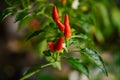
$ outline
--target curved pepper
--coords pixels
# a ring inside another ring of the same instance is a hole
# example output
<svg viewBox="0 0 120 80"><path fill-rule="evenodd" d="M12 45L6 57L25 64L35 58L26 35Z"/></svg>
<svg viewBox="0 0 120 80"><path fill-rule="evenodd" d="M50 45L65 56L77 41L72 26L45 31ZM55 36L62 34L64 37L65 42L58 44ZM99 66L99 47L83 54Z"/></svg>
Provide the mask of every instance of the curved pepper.
<svg viewBox="0 0 120 80"><path fill-rule="evenodd" d="M52 16L54 21L55 21L59 20L59 16L56 6L54 6L53 9Z"/></svg>
<svg viewBox="0 0 120 80"><path fill-rule="evenodd" d="M60 37L57 42L55 46L55 50L60 51L61 51L63 47L64 37Z"/></svg>
<svg viewBox="0 0 120 80"><path fill-rule="evenodd" d="M63 23L62 24L59 20L56 22L58 26L61 31L64 31L65 27Z"/></svg>
<svg viewBox="0 0 120 80"><path fill-rule="evenodd" d="M51 51L54 52L55 50L55 46L53 42L48 42L48 45Z"/></svg>
<svg viewBox="0 0 120 80"><path fill-rule="evenodd" d="M64 22L65 28L64 35L66 38L70 38L72 34L72 32L69 22L69 18L67 13L65 16Z"/></svg>

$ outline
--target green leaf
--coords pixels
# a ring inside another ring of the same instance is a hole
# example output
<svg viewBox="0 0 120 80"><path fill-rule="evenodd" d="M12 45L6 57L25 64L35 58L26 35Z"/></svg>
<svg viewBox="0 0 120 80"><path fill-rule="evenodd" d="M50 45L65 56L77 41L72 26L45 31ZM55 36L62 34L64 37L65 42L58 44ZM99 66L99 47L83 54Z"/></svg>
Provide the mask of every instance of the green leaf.
<svg viewBox="0 0 120 80"><path fill-rule="evenodd" d="M21 3L24 8L28 7L29 3L29 0L21 0Z"/></svg>
<svg viewBox="0 0 120 80"><path fill-rule="evenodd" d="M19 21L28 16L29 12L28 14L27 10L24 10L22 11L17 14L14 22L15 22Z"/></svg>
<svg viewBox="0 0 120 80"><path fill-rule="evenodd" d="M55 62L57 61L52 57L50 56L45 58L47 59L46 60L51 63L53 63L52 66L56 69L61 70L61 62L59 61Z"/></svg>
<svg viewBox="0 0 120 80"><path fill-rule="evenodd" d="M109 19L109 15L107 9L107 8L104 4L100 3L97 3L96 5L100 11L99 13L100 13L104 24L106 27L110 27L111 25Z"/></svg>
<svg viewBox="0 0 120 80"><path fill-rule="evenodd" d="M48 57L51 56L51 51L49 50L45 50L47 51L43 51L43 54Z"/></svg>
<svg viewBox="0 0 120 80"><path fill-rule="evenodd" d="M50 39L55 37L55 35L56 37L58 33L56 29L55 29L51 26L47 26L45 29L45 38Z"/></svg>
<svg viewBox="0 0 120 80"><path fill-rule="evenodd" d="M59 70L61 70L61 62L54 62L56 63L52 64L53 67Z"/></svg>
<svg viewBox="0 0 120 80"><path fill-rule="evenodd" d="M17 31L21 30L24 26L32 20L32 17L29 16L25 18L20 21L18 26Z"/></svg>
<svg viewBox="0 0 120 80"><path fill-rule="evenodd" d="M47 41L48 40L44 39L39 42L41 43L38 43L38 46L39 54L42 55L44 50L47 48Z"/></svg>
<svg viewBox="0 0 120 80"><path fill-rule="evenodd" d="M0 19L1 22L7 17L15 12L15 7L8 7L10 8L6 8L3 12Z"/></svg>
<svg viewBox="0 0 120 80"><path fill-rule="evenodd" d="M37 30L39 31L35 31L27 37L27 41L28 40L38 35L43 32L45 31L41 30Z"/></svg>
<svg viewBox="0 0 120 80"><path fill-rule="evenodd" d="M120 28L120 21L119 23L120 19L120 15L119 17L120 13L119 9L114 8L113 10L112 8L111 15L112 21L114 25Z"/></svg>
<svg viewBox="0 0 120 80"><path fill-rule="evenodd" d="M108 77L108 74L103 61L101 57L98 55L96 51L86 48L82 49L81 49L80 53L81 51L81 55L82 54L86 57L91 61L96 64L99 68L103 70L104 73L105 71L105 73Z"/></svg>
<svg viewBox="0 0 120 80"><path fill-rule="evenodd" d="M38 66L34 66L32 67L24 73L22 78L19 79L22 80L23 80L37 73L37 71L38 73L41 68L41 65L36 65Z"/></svg>
<svg viewBox="0 0 120 80"><path fill-rule="evenodd" d="M81 34L79 35L75 35L71 37L73 38L77 38L84 39L88 39L87 35Z"/></svg>
<svg viewBox="0 0 120 80"><path fill-rule="evenodd" d="M53 76L50 76L52 75L45 72L39 72L38 75L37 73L35 77L39 80L55 80ZM58 80L63 80L61 79L60 79Z"/></svg>
<svg viewBox="0 0 120 80"><path fill-rule="evenodd" d="M88 69L83 62L79 59L74 57L71 57L67 59L69 63L70 63L72 67L78 71L84 73L88 78L89 76L89 70Z"/></svg>

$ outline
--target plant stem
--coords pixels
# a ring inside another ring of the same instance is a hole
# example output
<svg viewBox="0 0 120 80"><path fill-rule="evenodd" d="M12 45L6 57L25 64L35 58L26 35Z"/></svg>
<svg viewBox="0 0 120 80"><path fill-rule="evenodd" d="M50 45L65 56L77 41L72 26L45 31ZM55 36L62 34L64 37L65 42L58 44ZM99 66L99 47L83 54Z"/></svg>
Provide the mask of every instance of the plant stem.
<svg viewBox="0 0 120 80"><path fill-rule="evenodd" d="M82 35L75 35L70 38L83 38L87 39L87 36L82 37Z"/></svg>
<svg viewBox="0 0 120 80"><path fill-rule="evenodd" d="M49 66L55 63L56 62L51 62L53 63L49 63L42 66L40 67L43 68Z"/></svg>
<svg viewBox="0 0 120 80"><path fill-rule="evenodd" d="M66 39L66 46L68 50L69 44L69 39Z"/></svg>
<svg viewBox="0 0 120 80"><path fill-rule="evenodd" d="M31 72L27 71L30 73L27 73L21 78L18 80L24 80L29 77L39 72L40 70L41 69L48 66L53 64L57 62L53 62L51 63L46 64L42 66L41 66L35 70Z"/></svg>

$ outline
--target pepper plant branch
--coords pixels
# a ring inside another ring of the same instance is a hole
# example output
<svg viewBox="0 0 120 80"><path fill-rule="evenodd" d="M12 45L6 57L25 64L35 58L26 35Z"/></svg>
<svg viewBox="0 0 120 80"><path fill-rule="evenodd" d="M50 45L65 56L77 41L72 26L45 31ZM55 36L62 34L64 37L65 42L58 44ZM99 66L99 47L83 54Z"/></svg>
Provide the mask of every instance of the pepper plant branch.
<svg viewBox="0 0 120 80"><path fill-rule="evenodd" d="M83 38L83 37L79 35L75 35L70 38ZM87 36L83 36L86 38L87 38Z"/></svg>
<svg viewBox="0 0 120 80"><path fill-rule="evenodd" d="M49 63L42 66L40 67L43 68L49 66L57 62L56 60L55 62Z"/></svg>
<svg viewBox="0 0 120 80"><path fill-rule="evenodd" d="M29 77L39 72L40 70L41 69L45 67L49 66L57 62L56 60L55 62L49 63L39 67L39 68L34 71L31 72L25 75L21 78L18 80L24 80Z"/></svg>

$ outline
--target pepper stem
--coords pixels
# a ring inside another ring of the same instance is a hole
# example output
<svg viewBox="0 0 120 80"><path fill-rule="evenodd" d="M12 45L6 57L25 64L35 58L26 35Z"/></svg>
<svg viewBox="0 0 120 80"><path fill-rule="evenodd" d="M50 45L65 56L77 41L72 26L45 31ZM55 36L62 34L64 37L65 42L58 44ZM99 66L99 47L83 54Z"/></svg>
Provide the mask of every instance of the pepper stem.
<svg viewBox="0 0 120 80"><path fill-rule="evenodd" d="M56 61L60 61L60 53L61 52L57 51L56 56Z"/></svg>
<svg viewBox="0 0 120 80"><path fill-rule="evenodd" d="M66 46L68 50L69 47L69 38L66 38Z"/></svg>

